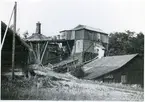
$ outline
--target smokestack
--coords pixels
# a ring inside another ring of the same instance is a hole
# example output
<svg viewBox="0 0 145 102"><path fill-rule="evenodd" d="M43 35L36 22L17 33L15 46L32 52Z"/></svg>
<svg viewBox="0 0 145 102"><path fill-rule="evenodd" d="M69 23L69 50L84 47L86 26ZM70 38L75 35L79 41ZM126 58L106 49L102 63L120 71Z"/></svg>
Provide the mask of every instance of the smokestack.
<svg viewBox="0 0 145 102"><path fill-rule="evenodd" d="M39 22L37 23L36 24L36 33L41 34L41 23Z"/></svg>

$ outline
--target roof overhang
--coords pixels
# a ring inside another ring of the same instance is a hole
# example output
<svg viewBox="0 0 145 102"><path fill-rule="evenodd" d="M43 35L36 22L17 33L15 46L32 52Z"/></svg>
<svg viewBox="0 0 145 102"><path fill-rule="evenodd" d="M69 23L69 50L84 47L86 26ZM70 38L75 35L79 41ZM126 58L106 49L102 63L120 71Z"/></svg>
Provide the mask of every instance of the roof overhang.
<svg viewBox="0 0 145 102"><path fill-rule="evenodd" d="M20 41L29 51L33 51L31 47L22 39L20 37L16 32L16 35L15 35ZM7 25L3 22L1 20L1 25L2 29L6 29ZM10 32L10 34L13 34L13 30L9 28L8 27L8 32Z"/></svg>

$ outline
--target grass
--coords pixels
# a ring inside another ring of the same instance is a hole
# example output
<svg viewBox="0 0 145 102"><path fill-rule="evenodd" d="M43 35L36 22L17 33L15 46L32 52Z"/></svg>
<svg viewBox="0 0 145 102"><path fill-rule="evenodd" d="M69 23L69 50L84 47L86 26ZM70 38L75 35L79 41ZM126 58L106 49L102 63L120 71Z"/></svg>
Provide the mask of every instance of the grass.
<svg viewBox="0 0 145 102"><path fill-rule="evenodd" d="M133 85L128 84L116 83L106 83L108 82L104 83L96 81L94 82L101 85L105 85L111 87L125 89L135 91L142 91L143 92L144 91L143 87L140 86L142 85L132 84Z"/></svg>
<svg viewBox="0 0 145 102"><path fill-rule="evenodd" d="M27 80L29 79L25 79L21 78L23 79L17 79L12 82L11 80L7 81L8 80L4 80L2 81L1 96L2 100L108 100L116 100L118 101L123 100L127 101L128 100L138 101L138 100L142 101L143 99L143 92L138 91L137 93L133 93L121 92L116 90L112 88L110 88L104 85L100 85L99 83L92 81L77 80L65 81L67 80L52 81L48 80L48 78L40 78L32 79L34 78ZM38 88L38 83L41 83L42 85L41 84Z"/></svg>

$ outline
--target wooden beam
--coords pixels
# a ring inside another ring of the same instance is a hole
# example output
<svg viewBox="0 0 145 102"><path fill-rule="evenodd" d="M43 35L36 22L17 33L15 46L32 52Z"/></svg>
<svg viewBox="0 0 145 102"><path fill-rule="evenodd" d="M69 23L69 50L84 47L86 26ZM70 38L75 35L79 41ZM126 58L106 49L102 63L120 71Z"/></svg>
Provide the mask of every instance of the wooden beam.
<svg viewBox="0 0 145 102"><path fill-rule="evenodd" d="M14 74L15 60L15 42L16 28L16 21L17 7L17 2L15 2L14 13L14 28L13 37L12 50L12 81L14 78Z"/></svg>
<svg viewBox="0 0 145 102"><path fill-rule="evenodd" d="M85 51L83 49L82 55L83 53L82 57L83 55L83 62L85 58L84 57L85 52L88 50L89 50L89 48L94 44L93 40L90 45Z"/></svg>
<svg viewBox="0 0 145 102"><path fill-rule="evenodd" d="M32 43L30 41L30 45L33 50L34 51L32 51L36 60L37 57L33 47Z"/></svg>
<svg viewBox="0 0 145 102"><path fill-rule="evenodd" d="M41 64L40 57L40 44L38 42L37 46L38 44L37 49L37 58L39 62L39 64Z"/></svg>
<svg viewBox="0 0 145 102"><path fill-rule="evenodd" d="M70 53L71 55L71 49L69 45L68 40L67 43ZM75 62L74 64L75 69L76 67ZM75 60L74 57L73 55L73 60ZM75 40L74 43L75 45ZM70 70L69 69L69 71L70 71Z"/></svg>
<svg viewBox="0 0 145 102"><path fill-rule="evenodd" d="M5 38L7 34L8 29L11 22L12 16L15 8L15 4L11 14L9 22L7 26L2 40L1 46L0 47L2 52L3 43L4 45ZM0 36L0 40L1 40L1 34ZM1 42L1 41L0 41L0 42Z"/></svg>
<svg viewBox="0 0 145 102"><path fill-rule="evenodd" d="M68 48L71 55L71 49L69 45L68 41L66 41L67 43Z"/></svg>
<svg viewBox="0 0 145 102"><path fill-rule="evenodd" d="M43 43L41 44L44 44L40 46L42 46L40 52L40 56L42 56L43 50L44 52L45 46L47 44Z"/></svg>
<svg viewBox="0 0 145 102"><path fill-rule="evenodd" d="M45 46L44 50L41 57L41 62L42 64L43 57L45 53L46 49L48 45L48 40Z"/></svg>
<svg viewBox="0 0 145 102"><path fill-rule="evenodd" d="M75 60L74 56L76 51L76 40L74 40L74 51L73 56L73 60ZM76 69L76 64L74 62L74 66Z"/></svg>

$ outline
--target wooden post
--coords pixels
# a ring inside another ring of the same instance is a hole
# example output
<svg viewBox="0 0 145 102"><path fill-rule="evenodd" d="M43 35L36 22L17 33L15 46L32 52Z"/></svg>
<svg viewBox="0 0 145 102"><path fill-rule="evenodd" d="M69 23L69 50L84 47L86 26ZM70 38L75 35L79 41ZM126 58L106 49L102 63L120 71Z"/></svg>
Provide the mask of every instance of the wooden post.
<svg viewBox="0 0 145 102"><path fill-rule="evenodd" d="M108 46L109 44L107 42L107 47L106 56L108 56Z"/></svg>
<svg viewBox="0 0 145 102"><path fill-rule="evenodd" d="M38 44L37 49L37 58L38 56L37 60L38 58L38 63L41 64L40 61L40 45L38 41L38 43L37 46Z"/></svg>
<svg viewBox="0 0 145 102"><path fill-rule="evenodd" d="M30 41L30 45L33 50L32 52L33 52L35 60L37 59L35 51L37 49L34 49L32 43Z"/></svg>
<svg viewBox="0 0 145 102"><path fill-rule="evenodd" d="M70 53L71 55L71 49L67 40L67 45Z"/></svg>
<svg viewBox="0 0 145 102"><path fill-rule="evenodd" d="M41 58L41 64L43 59L43 58L48 45L48 40L43 51ZM46 55L46 57L47 57L47 56Z"/></svg>
<svg viewBox="0 0 145 102"><path fill-rule="evenodd" d="M15 41L16 27L16 18L17 10L16 12L17 8L17 2L15 2L14 13L14 27L13 36L12 49L12 81L14 78L14 74L15 60Z"/></svg>
<svg viewBox="0 0 145 102"><path fill-rule="evenodd" d="M73 60L75 60L75 56L76 48L76 40L74 40L74 51L73 56ZM74 66L76 69L76 64L74 62Z"/></svg>

